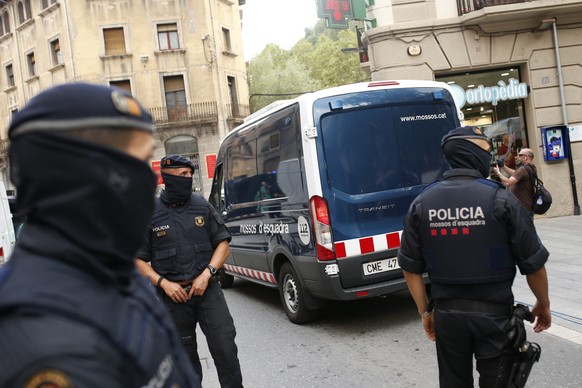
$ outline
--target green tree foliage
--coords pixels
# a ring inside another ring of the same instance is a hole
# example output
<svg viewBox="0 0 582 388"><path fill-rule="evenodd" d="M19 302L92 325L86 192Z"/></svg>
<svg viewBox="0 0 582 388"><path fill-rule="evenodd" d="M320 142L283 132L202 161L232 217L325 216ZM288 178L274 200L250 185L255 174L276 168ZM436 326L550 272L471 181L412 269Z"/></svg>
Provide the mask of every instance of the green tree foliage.
<svg viewBox="0 0 582 388"><path fill-rule="evenodd" d="M248 70L250 93L250 106L252 113L274 101L291 98L295 97L306 92L314 91L318 89L317 82L311 78L308 72L296 59L291 56L291 52L283 49L276 45L270 44L258 55L251 60L248 66Z"/></svg>
<svg viewBox="0 0 582 388"><path fill-rule="evenodd" d="M354 25L345 30L329 29L325 27L325 23L322 19L311 29L306 29L304 38L297 42L291 50L285 50L276 45L269 45L249 62L248 70L251 99L250 104L252 113L276 100L292 98L297 95L284 95L294 93L300 93L336 86L369 80L368 74L360 68L359 57L357 53L343 53L342 48L357 48L357 39ZM283 94L280 96L261 96L261 94Z"/></svg>

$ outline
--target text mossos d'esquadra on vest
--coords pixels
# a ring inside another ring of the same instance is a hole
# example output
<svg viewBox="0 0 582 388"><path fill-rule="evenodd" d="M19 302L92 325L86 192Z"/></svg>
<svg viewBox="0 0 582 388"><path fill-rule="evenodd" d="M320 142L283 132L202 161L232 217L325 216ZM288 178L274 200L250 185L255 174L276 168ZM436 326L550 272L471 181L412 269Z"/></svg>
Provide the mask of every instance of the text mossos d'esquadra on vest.
<svg viewBox="0 0 582 388"><path fill-rule="evenodd" d="M430 227L449 227L481 225L485 225L485 217L482 209L479 205L478 207L465 207L457 208L435 209L429 209L428 212Z"/></svg>

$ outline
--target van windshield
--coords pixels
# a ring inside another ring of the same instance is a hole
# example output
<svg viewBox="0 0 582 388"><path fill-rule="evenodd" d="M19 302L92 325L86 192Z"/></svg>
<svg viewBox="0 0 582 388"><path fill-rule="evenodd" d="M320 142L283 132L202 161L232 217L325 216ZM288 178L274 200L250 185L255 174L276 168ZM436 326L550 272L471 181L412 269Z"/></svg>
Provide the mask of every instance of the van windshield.
<svg viewBox="0 0 582 388"><path fill-rule="evenodd" d="M382 191L425 184L437 180L447 167L441 152L440 144L443 134L454 128L455 124L453 113L448 104L431 102L424 104L395 105L345 110L330 113L321 117L321 134L327 169L328 184L336 190L352 195Z"/></svg>

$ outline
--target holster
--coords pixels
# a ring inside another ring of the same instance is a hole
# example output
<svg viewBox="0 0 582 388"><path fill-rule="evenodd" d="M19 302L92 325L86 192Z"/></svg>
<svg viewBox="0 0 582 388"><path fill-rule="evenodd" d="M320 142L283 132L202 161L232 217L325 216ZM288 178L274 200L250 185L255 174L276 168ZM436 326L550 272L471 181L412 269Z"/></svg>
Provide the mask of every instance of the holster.
<svg viewBox="0 0 582 388"><path fill-rule="evenodd" d="M511 318L506 327L508 341L506 350L501 362L497 386L499 388L524 388L534 363L539 361L541 354L541 348L539 344L530 342L526 340L526 333L524 325L524 318L530 322L534 322L534 317L527 306L519 304L514 306Z"/></svg>

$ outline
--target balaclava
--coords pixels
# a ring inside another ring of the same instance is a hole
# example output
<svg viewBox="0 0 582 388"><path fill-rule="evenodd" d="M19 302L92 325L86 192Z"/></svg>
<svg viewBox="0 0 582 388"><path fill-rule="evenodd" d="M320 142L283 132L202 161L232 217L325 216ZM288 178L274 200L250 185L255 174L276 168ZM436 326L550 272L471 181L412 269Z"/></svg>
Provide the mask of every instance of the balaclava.
<svg viewBox="0 0 582 388"><path fill-rule="evenodd" d="M119 150L66 135L66 130L83 129L98 131L103 128L143 130L151 134L154 130L150 115L128 94L120 89L83 83L72 83L51 88L37 95L15 117L9 128L11 171L11 178L17 189L18 208L28 217L17 245L27 250L82 268L102 280L123 286L128 284L134 265L134 254L141 245L153 211L155 177L148 164Z"/></svg>
<svg viewBox="0 0 582 388"><path fill-rule="evenodd" d="M190 198L192 194L192 185L193 181L192 177L177 176L166 173L164 170L169 169L186 167L191 169L193 174L196 169L192 161L180 155L169 155L161 158L160 165L162 170L161 174L166 188L161 193L160 197L163 202L169 205L181 205L187 202Z"/></svg>
<svg viewBox="0 0 582 388"><path fill-rule="evenodd" d="M460 127L453 130L448 133L443 137L441 145L442 151L451 168L463 168L477 170L484 177L488 177L490 172L490 167L492 156L490 152L490 147L487 138L479 128L470 126L465 127Z"/></svg>

